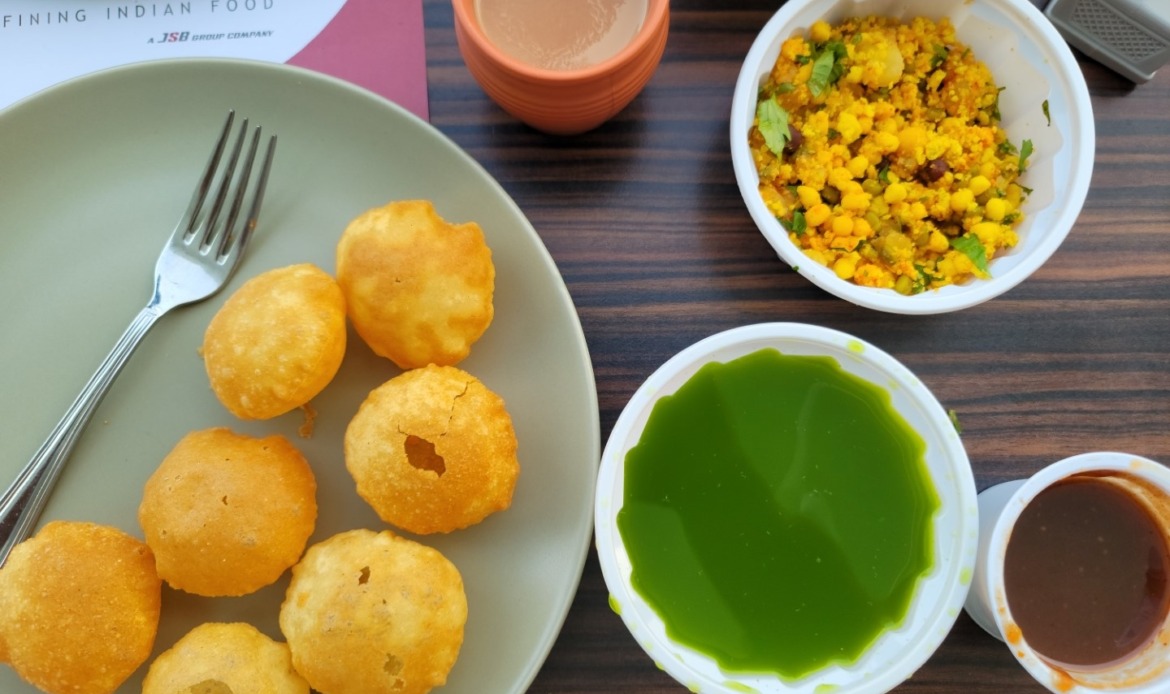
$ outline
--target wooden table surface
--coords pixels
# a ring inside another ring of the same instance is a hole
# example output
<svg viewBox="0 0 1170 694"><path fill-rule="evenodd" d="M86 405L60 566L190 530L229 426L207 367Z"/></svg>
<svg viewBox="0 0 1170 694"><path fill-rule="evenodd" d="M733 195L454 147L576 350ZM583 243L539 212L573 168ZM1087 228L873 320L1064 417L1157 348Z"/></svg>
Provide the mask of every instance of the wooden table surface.
<svg viewBox="0 0 1170 694"><path fill-rule="evenodd" d="M596 374L603 445L624 404L644 379L673 354L699 339L734 326L771 321L805 322L849 332L886 350L917 374L946 408L957 411L978 489L1033 473L1049 463L1077 453L1099 450L1125 451L1170 463L1170 66L1140 87L1083 58L1097 123L1096 159L1090 191L1077 223L1057 253L1029 279L996 300L953 314L917 317L889 315L854 306L815 287L776 256L746 212L734 179L728 146L728 116L739 67L758 31L780 4L774 0L675 0L664 61L642 94L614 120L586 135L563 138L542 135L516 122L482 94L456 49L450 0L424 1L431 122L484 166L519 204L556 260L579 313ZM530 692L680 692L686 690L652 664L611 610L595 552L591 552L564 628ZM1042 692L1001 643L984 633L963 613L942 647L898 692Z"/></svg>

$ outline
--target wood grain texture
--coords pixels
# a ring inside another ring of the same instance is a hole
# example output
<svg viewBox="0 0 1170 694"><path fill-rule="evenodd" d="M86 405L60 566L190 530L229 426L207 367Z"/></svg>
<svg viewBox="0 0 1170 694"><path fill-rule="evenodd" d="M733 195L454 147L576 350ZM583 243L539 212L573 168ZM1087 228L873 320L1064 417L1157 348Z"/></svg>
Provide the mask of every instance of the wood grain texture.
<svg viewBox="0 0 1170 694"><path fill-rule="evenodd" d="M780 261L751 221L734 182L728 144L728 115L740 62L778 3L753 0L678 0L672 3L671 33L662 64L644 92L615 119L593 132L570 138L544 136L516 122L487 99L466 70L456 47L449 0L424 0L431 122L482 164L518 203L546 243L578 308L597 378L603 444L627 399L654 369L686 345L720 330L761 321L800 321L846 331L882 347L910 368L960 420L979 489L1025 475L1068 455L1094 450L1122 450L1170 463L1170 67L1146 85L1136 86L1087 59L1081 61L1091 91L1098 136L1093 180L1084 209L1065 243L1034 276L999 298L956 314L918 317L888 315L853 306L816 288ZM530 691L544 693L685 692L646 657L611 610L596 556L591 553L564 629ZM963 614L936 655L897 691L919 693L1042 692L1005 649Z"/></svg>

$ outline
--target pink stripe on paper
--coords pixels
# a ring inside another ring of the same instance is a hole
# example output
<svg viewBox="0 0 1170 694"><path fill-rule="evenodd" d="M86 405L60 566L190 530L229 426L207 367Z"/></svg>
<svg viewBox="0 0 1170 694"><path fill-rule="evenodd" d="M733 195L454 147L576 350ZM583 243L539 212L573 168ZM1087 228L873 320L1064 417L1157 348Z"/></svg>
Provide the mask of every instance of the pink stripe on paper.
<svg viewBox="0 0 1170 694"><path fill-rule="evenodd" d="M398 104L425 120L429 119L422 0L347 0L330 24L300 52L289 59L288 63L338 77L374 92Z"/></svg>

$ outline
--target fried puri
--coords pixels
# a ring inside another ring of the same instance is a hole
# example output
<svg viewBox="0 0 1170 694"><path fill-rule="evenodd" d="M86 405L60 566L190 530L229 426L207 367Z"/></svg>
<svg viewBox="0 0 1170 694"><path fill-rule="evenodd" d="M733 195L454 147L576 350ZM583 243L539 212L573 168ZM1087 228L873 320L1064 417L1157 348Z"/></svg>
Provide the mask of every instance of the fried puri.
<svg viewBox="0 0 1170 694"><path fill-rule="evenodd" d="M352 220L344 231L337 247L337 278L345 296L347 311L356 331L376 354L390 359L405 370L430 364L453 365L465 358L492 321L495 269L480 226L473 222L452 225L439 216L429 201L414 200L391 203L368 211Z"/></svg>
<svg viewBox="0 0 1170 694"><path fill-rule="evenodd" d="M115 528L86 522L54 521L14 548L0 574L0 655L24 680L50 694L108 694L115 691L150 656L160 617L161 587L149 546Z"/></svg>
<svg viewBox="0 0 1170 694"><path fill-rule="evenodd" d="M345 462L360 495L384 521L404 530L421 534L448 532L477 523L492 513L509 508L519 471L516 436L503 400L472 375L455 367L433 365L401 373L370 393L348 425L344 439Z"/></svg>
<svg viewBox="0 0 1170 694"><path fill-rule="evenodd" d="M251 279L234 292L215 315L205 331L202 353L213 392L228 410L241 419L268 419L305 405L331 382L342 362L346 346L345 304L343 295L335 280L322 270L310 264L299 264L267 271Z"/></svg>
<svg viewBox="0 0 1170 694"><path fill-rule="evenodd" d="M437 550L388 532L360 529L343 532L309 548L296 566L279 615L279 625L291 651L293 665L313 689L324 694L363 694L367 692L394 692L398 694L421 694L444 684L461 648L468 608L462 580L458 569Z"/></svg>
<svg viewBox="0 0 1170 694"><path fill-rule="evenodd" d="M152 662L143 682L141 694L217 694L222 691L231 694L309 694L309 684L293 669L287 644L273 640L248 623L205 623L194 628Z"/></svg>
<svg viewBox="0 0 1170 694"><path fill-rule="evenodd" d="M281 435L258 438L237 434L224 427L192 432L179 441L147 481L137 516L148 544L154 552L159 576L174 588L204 596L239 596L269 585L298 560L314 528L317 514L315 476L302 454Z"/></svg>

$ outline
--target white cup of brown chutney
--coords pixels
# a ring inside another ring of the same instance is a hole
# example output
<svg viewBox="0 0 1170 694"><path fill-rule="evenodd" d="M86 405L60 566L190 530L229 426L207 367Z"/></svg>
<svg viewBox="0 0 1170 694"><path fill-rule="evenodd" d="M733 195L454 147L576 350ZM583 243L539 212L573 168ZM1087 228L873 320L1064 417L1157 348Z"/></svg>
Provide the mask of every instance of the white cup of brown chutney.
<svg viewBox="0 0 1170 694"><path fill-rule="evenodd" d="M1059 694L1107 691L1131 694L1166 694L1170 687L1170 469L1152 460L1115 451L1080 454L1054 463L1027 479L1003 483L984 490L978 495L980 535L976 567L964 609L985 630L1008 645L1020 664L1042 685Z"/></svg>

